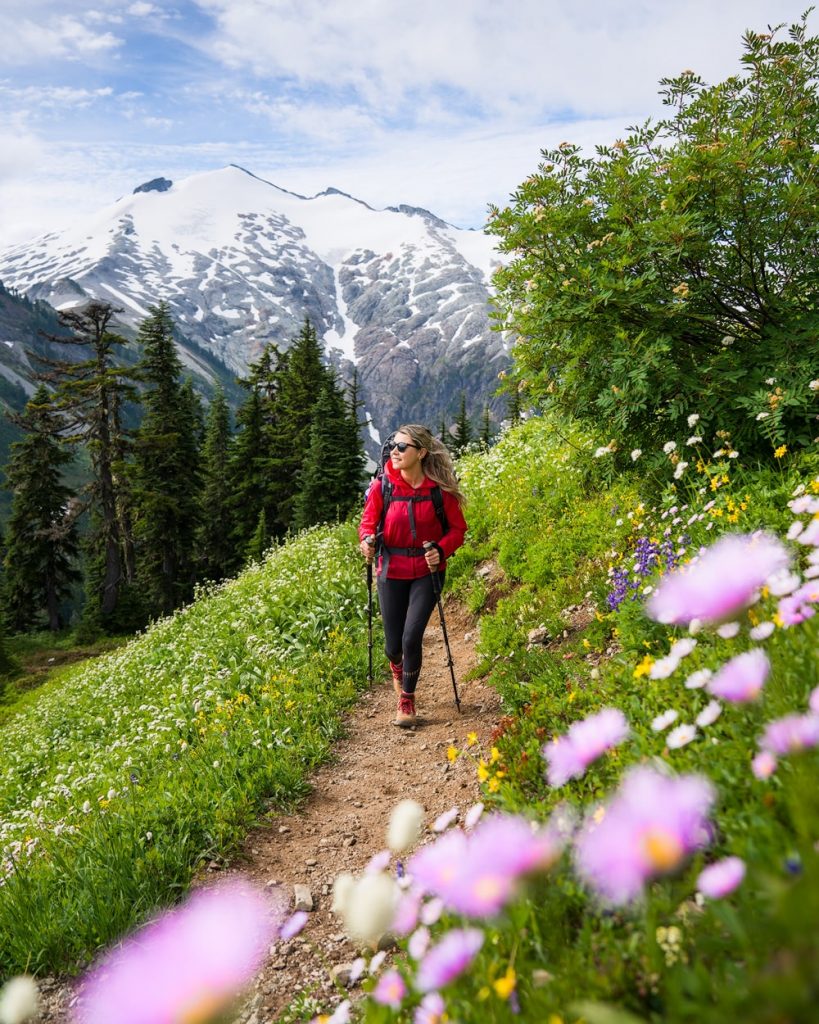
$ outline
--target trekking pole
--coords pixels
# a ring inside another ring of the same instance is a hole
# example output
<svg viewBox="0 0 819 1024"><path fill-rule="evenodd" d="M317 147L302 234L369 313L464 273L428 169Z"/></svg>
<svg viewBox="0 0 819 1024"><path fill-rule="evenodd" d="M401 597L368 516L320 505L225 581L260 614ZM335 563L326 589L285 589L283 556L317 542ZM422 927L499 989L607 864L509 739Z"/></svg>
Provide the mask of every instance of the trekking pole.
<svg viewBox="0 0 819 1024"><path fill-rule="evenodd" d="M430 568L433 590L435 594L447 656L447 663L451 676L457 710L461 714L461 710L454 669L454 664L449 643L443 608L440 578L437 568ZM423 543L423 548L427 551L434 546L432 542L427 541Z"/></svg>
<svg viewBox="0 0 819 1024"><path fill-rule="evenodd" d="M368 608L368 680L371 687L373 683L373 659L372 655L373 647L373 564L371 559L367 563ZM375 536L369 536L364 539L368 545L374 546Z"/></svg>

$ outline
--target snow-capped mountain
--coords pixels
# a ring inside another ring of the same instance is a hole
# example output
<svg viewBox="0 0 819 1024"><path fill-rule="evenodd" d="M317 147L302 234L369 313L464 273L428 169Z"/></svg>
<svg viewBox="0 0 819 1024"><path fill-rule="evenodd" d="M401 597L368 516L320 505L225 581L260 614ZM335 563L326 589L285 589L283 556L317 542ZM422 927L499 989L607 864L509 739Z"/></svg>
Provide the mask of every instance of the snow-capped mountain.
<svg viewBox="0 0 819 1024"><path fill-rule="evenodd" d="M0 252L0 280L33 298L43 299L60 310L96 297L122 308L120 321L133 329L147 314L149 306L165 299L180 332L181 358L201 379L244 374L269 340L285 348L308 316L332 358L346 370L344 359L358 366L363 396L375 427L382 432L404 419L438 425L442 416L454 416L461 389L476 414L496 387L497 373L508 363L504 340L489 328L488 312L490 273L499 260L489 236L453 227L424 210L403 206L380 211L332 188L309 199L282 189L238 167L232 166L172 183L162 178L146 184L71 230L51 234Z"/></svg>

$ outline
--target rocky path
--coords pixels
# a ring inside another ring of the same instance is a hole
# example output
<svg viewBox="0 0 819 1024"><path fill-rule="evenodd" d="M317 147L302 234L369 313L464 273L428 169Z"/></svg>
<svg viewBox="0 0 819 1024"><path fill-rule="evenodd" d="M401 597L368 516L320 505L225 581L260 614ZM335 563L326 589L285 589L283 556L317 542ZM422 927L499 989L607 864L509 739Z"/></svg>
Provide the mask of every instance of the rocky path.
<svg viewBox="0 0 819 1024"><path fill-rule="evenodd" d="M275 1021L297 993L311 988L318 1005L327 1011L340 1000L332 979L361 952L344 935L338 920L331 912L333 880L341 871L360 873L373 855L384 849L387 824L394 805L402 799L413 798L425 807L428 828L439 814L457 805L463 812L480 797L474 762L464 757L450 765L446 751L451 744L464 747L468 733L476 732L479 743L487 752L500 711L497 693L477 681L462 681L475 662L474 646L475 628L466 613L451 601L446 606L447 627L461 699L461 715L456 710L440 625L435 611L424 639L424 664L417 699L419 726L409 731L392 726L396 703L391 682L376 683L352 711L347 738L338 744L334 761L316 772L313 793L298 814L278 818L271 827L258 831L248 839L246 874L276 893L292 908L297 886L308 889L313 903L307 926L297 939L271 947L271 955L256 982L241 1021L256 1024Z"/></svg>
<svg viewBox="0 0 819 1024"><path fill-rule="evenodd" d="M344 969L361 951L344 936L339 920L331 913L333 880L343 871L360 873L373 855L383 849L390 812L399 800L411 797L424 805L428 830L437 816L455 805L463 812L480 797L474 761L464 757L450 765L446 752L451 744L463 749L468 733L477 733L474 751L490 749L492 731L501 715L498 694L478 681L463 681L476 660L474 651L475 625L465 611L451 600L446 603L447 628L461 699L461 715L456 710L440 624L434 611L424 638L424 665L418 690L418 726L404 731L392 725L396 703L391 681L377 682L351 712L346 738L338 743L332 761L315 772L312 794L296 814L281 816L249 835L242 856L236 858L227 872L247 877L267 889L290 911L297 894L313 903L306 928L294 941L274 945L236 1024L265 1024L278 1020L296 995L307 990L325 1012L341 999L333 976L344 978ZM67 1024L75 998L73 987L57 979L45 979L39 1024ZM386 665L382 655L374 651L376 674Z"/></svg>

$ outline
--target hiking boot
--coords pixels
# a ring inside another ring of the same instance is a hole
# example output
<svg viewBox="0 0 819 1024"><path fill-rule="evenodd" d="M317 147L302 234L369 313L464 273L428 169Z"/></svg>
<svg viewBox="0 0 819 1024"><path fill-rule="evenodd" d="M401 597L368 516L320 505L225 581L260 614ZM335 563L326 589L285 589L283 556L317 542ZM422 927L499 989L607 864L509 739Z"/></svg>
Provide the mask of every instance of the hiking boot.
<svg viewBox="0 0 819 1024"><path fill-rule="evenodd" d="M410 727L416 725L416 715L414 694L409 694L402 692L399 699L397 712L394 724L399 727L404 728Z"/></svg>
<svg viewBox="0 0 819 1024"><path fill-rule="evenodd" d="M396 697L400 698L402 691L403 669L403 661L397 664L390 662L390 666Z"/></svg>

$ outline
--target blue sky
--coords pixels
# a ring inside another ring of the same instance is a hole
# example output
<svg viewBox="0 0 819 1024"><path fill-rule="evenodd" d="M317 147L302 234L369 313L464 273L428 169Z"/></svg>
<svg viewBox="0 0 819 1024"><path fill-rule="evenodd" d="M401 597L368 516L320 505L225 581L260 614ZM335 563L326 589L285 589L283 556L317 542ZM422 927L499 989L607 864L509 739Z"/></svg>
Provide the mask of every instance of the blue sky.
<svg viewBox="0 0 819 1024"><path fill-rule="evenodd" d="M742 31L799 19L805 0L691 0L687 3L664 0L346 0L186 0L180 2L3 0L0 16L0 247L76 221L155 175L178 178L234 162L302 195L337 186L378 207L403 203L423 206L461 226L480 227L489 201L500 202L537 166L540 149L567 139L587 147L623 136L628 125L659 113L657 79L691 67L712 82L738 70Z"/></svg>

